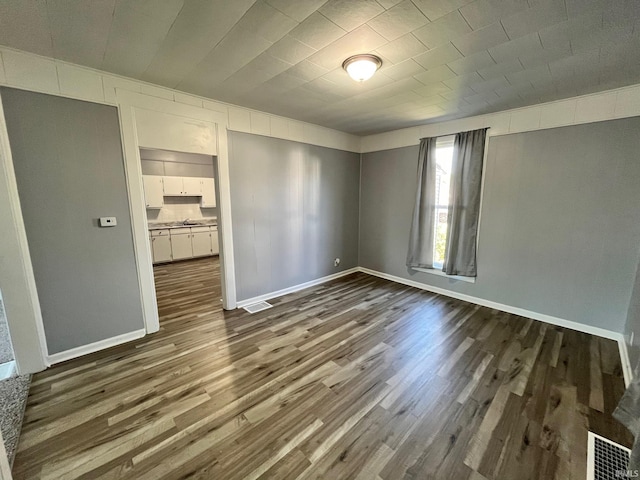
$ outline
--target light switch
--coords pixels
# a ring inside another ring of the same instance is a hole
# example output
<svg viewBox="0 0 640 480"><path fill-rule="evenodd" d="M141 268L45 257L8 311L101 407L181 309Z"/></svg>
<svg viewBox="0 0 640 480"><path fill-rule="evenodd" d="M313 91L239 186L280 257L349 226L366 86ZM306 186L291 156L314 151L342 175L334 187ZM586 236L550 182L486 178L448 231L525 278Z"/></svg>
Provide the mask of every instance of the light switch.
<svg viewBox="0 0 640 480"><path fill-rule="evenodd" d="M117 222L116 217L100 217L100 227L112 227L117 225Z"/></svg>

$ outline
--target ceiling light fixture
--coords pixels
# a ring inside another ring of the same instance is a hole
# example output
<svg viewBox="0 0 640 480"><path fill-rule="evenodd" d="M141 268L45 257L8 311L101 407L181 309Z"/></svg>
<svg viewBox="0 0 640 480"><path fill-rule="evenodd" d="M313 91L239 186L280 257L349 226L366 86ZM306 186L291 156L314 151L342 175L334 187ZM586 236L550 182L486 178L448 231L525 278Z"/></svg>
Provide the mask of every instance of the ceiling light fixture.
<svg viewBox="0 0 640 480"><path fill-rule="evenodd" d="M377 56L369 54L361 54L359 55L355 55L348 58L343 62L342 66L352 79L359 82L365 81L372 77L382 64L382 60Z"/></svg>

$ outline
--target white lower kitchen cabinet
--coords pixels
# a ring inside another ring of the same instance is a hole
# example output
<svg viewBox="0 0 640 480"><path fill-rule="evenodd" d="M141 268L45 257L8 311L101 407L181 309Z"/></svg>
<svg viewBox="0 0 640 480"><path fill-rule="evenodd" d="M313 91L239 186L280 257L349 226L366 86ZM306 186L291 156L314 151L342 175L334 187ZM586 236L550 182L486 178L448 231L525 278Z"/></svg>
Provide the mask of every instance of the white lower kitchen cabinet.
<svg viewBox="0 0 640 480"><path fill-rule="evenodd" d="M171 239L168 233L164 235L151 236L151 243L153 258L153 263L157 263L168 262L172 260L172 250Z"/></svg>
<svg viewBox="0 0 640 480"><path fill-rule="evenodd" d="M212 254L215 255L219 255L219 247L218 228L216 227L211 227Z"/></svg>
<svg viewBox="0 0 640 480"><path fill-rule="evenodd" d="M193 255L194 257L207 256L212 254L212 242L211 233L207 227L207 231L192 233L192 241Z"/></svg>
<svg viewBox="0 0 640 480"><path fill-rule="evenodd" d="M171 247L173 260L179 260L193 257L192 238L191 233L189 228L184 229L175 229L171 231Z"/></svg>

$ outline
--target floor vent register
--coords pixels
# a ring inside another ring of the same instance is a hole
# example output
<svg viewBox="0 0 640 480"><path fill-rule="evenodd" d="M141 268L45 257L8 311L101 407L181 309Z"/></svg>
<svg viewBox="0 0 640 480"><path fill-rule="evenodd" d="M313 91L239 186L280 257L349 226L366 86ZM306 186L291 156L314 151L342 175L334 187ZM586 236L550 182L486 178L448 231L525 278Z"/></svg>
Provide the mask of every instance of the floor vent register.
<svg viewBox="0 0 640 480"><path fill-rule="evenodd" d="M617 480L631 478L639 478L638 472L628 470L628 466L630 454L629 449L591 432L588 432L588 439L587 480Z"/></svg>
<svg viewBox="0 0 640 480"><path fill-rule="evenodd" d="M259 312L267 309L272 308L272 305L267 302L263 301L261 301L244 307L244 310L251 314Z"/></svg>

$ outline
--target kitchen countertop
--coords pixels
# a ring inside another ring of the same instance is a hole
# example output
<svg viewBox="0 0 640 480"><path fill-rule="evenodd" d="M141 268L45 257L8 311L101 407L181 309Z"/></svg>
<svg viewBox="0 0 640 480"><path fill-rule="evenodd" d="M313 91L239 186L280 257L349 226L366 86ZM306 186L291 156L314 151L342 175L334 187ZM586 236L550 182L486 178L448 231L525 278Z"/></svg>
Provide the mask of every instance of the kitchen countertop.
<svg viewBox="0 0 640 480"><path fill-rule="evenodd" d="M180 228L198 227L207 226L217 226L217 220L203 220L201 221L195 221L190 224L185 224L182 222L151 223L148 223L148 229L151 230L167 229Z"/></svg>

